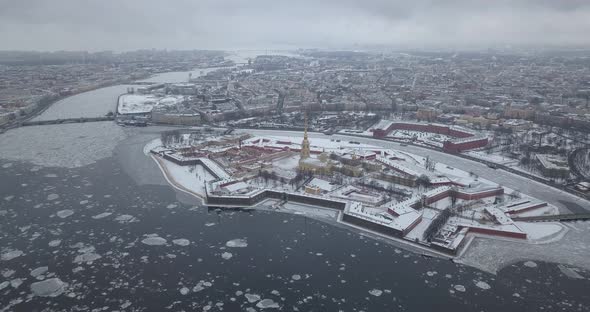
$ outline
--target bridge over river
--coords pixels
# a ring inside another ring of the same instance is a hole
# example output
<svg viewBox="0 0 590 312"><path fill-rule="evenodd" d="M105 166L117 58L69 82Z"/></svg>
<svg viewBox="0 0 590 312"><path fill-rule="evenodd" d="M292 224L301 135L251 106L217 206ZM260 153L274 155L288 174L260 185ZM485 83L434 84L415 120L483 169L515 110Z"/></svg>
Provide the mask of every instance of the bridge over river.
<svg viewBox="0 0 590 312"><path fill-rule="evenodd" d="M115 120L115 116L106 116L102 117L82 118L57 119L51 120L26 121L21 123L20 122L20 126L27 126L48 125L56 124L77 123L95 122L106 121L111 121Z"/></svg>

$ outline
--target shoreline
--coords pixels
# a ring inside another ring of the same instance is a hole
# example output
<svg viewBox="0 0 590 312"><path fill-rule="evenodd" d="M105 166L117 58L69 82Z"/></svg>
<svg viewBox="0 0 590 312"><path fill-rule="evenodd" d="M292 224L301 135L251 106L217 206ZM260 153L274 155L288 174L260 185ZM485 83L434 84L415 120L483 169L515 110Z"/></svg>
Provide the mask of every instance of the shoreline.
<svg viewBox="0 0 590 312"><path fill-rule="evenodd" d="M429 249L409 241L393 237L362 227L346 222L342 220L342 211L332 209L323 207L309 206L318 209L322 209L332 211L337 213L336 219L328 219L347 228L355 229L390 241L399 243L399 247L419 255L426 255L404 247L411 247L430 254L425 256L430 256L452 260L456 258L456 257L434 250ZM176 181L161 162L164 161L163 160L154 155L149 155L156 163L165 179L169 184L170 186L179 191L190 195L200 200L203 205L207 205L203 196L185 188ZM312 215L300 214L295 211L284 209L279 209L273 210L256 208L260 205L264 204L267 201L264 201L252 206L253 205L241 207L242 208L265 211L278 212L296 215L301 215L309 217L315 220L326 221ZM297 205L306 206L305 204L294 203Z"/></svg>
<svg viewBox="0 0 590 312"><path fill-rule="evenodd" d="M492 274L497 275L499 271L515 263L531 261L554 263L557 265L574 265L564 261L552 261L538 257L533 254L528 256L516 255L512 258L506 259L502 259L493 265L488 265L485 263L479 263L471 260L470 255L472 245L476 242L485 244L488 241L497 244L517 244L527 246L531 245L551 248L550 245L558 243L566 237L570 230L567 226L562 223L558 223L562 228L560 231L536 240L528 240L524 242L513 239L498 237L482 234L470 233L466 244L457 255L450 255L430 249L410 241L385 235L357 225L351 224L342 220L342 211L322 207L310 206L316 209L325 209L337 213L336 219L324 218L303 213L299 213L295 210L281 209L271 209L259 208L260 205L264 205L265 201L255 205L242 207L247 209L276 212L303 216L328 223L333 226L339 226L353 232L358 231L360 235L364 235L369 237L395 246L418 255L442 259L446 259L456 263L468 266ZM153 155L145 155L152 158L157 164L161 173L170 186L174 189L197 198L203 205L207 205L202 195L189 190L175 181L171 175L165 168L164 160L160 159ZM590 265L575 265L574 266L590 270ZM305 204L294 203L292 204L305 206Z"/></svg>

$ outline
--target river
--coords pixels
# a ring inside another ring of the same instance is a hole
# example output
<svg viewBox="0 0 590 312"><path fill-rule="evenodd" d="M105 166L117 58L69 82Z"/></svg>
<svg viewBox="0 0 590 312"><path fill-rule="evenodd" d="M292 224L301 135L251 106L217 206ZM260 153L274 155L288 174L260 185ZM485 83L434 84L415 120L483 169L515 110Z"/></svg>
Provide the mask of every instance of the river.
<svg viewBox="0 0 590 312"><path fill-rule="evenodd" d="M120 128L110 121L86 124L27 127L11 130L0 136L0 311L164 311L258 311L263 310L306 311L541 311L590 311L590 272L574 267L524 259L506 265L493 274L446 260L422 257L388 241L306 216L264 211L209 211L193 198L177 192L167 184L154 162L143 154L143 147L148 141L158 137L162 127ZM112 107L112 103L103 103L103 95L81 94L89 106ZM65 111L85 111L87 106L73 105ZM112 97L120 91L114 87ZM588 227L588 222L576 225Z"/></svg>

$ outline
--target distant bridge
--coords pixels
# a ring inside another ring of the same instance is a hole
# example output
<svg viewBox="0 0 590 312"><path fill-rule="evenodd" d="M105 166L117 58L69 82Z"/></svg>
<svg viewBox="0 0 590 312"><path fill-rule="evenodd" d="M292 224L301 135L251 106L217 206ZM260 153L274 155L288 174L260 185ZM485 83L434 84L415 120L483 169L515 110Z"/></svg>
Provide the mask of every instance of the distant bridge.
<svg viewBox="0 0 590 312"><path fill-rule="evenodd" d="M517 217L511 218L515 221L536 222L552 222L556 221L563 222L567 222L583 220L590 220L590 213L583 213L579 214L569 214L547 215L542 216L524 217Z"/></svg>
<svg viewBox="0 0 590 312"><path fill-rule="evenodd" d="M115 120L115 116L106 116L102 117L95 117L89 118L85 117L81 118L76 118L60 119L50 120L30 121L22 122L19 126L26 126L49 125L56 124L79 123L94 122L107 121L111 121Z"/></svg>

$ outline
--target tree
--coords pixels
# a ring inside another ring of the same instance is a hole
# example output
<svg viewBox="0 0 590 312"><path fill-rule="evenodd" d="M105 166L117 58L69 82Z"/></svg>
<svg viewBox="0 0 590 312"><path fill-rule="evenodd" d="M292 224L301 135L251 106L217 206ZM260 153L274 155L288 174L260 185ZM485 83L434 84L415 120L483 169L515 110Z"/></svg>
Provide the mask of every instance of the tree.
<svg viewBox="0 0 590 312"><path fill-rule="evenodd" d="M429 177L427 175L423 174L419 176L416 181L418 185L421 185L425 187L430 187L431 185L431 181Z"/></svg>
<svg viewBox="0 0 590 312"><path fill-rule="evenodd" d="M424 232L423 237L423 239L429 242L434 238L434 237L446 223L451 216L451 212L447 209L448 210L443 210L440 214L433 219L431 223L428 227Z"/></svg>
<svg viewBox="0 0 590 312"><path fill-rule="evenodd" d="M436 162L432 161L428 155L425 160L425 168L430 171L434 171L436 164Z"/></svg>
<svg viewBox="0 0 590 312"><path fill-rule="evenodd" d="M452 208L454 208L456 204L458 198L457 195L457 189L454 187L453 187L450 192L450 196L451 200Z"/></svg>

